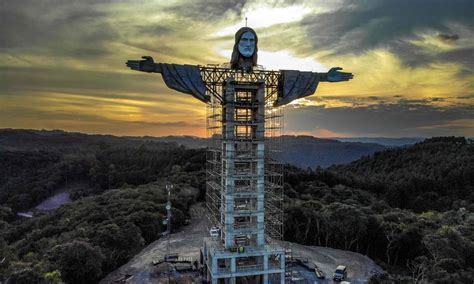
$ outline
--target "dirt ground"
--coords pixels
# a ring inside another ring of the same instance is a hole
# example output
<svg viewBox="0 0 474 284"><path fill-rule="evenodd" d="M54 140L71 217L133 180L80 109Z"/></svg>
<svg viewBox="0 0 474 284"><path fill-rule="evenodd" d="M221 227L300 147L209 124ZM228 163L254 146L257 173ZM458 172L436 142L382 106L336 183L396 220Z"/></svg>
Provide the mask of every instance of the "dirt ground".
<svg viewBox="0 0 474 284"><path fill-rule="evenodd" d="M313 279L315 281L309 283L333 283L332 278L334 271L338 265L344 265L347 269L347 276L346 283L367 283L370 277L375 274L381 274L385 272L368 257L357 253L324 247L310 246L305 246L294 243L286 243L291 247L293 256L302 259L307 259L309 264L315 263L323 272L326 277L326 280Z"/></svg>
<svg viewBox="0 0 474 284"><path fill-rule="evenodd" d="M305 270L303 267L295 267L294 279L301 279L296 283L332 283L332 276L337 265L346 265L348 273L347 283L366 283L372 274L384 273L382 269L367 257L357 253L324 247L306 246L293 243L281 242L282 246L291 248L293 257L297 257L303 260L307 260L311 267L313 262L325 273L326 280L315 279L314 272ZM162 238L147 246L127 263L117 269L106 276L100 283L119 283L115 280L127 278L126 283L166 283L163 276L158 276L159 266L153 266L152 262L162 259L167 252L167 238ZM206 210L203 204L195 204L191 209L191 224L182 228L182 231L171 234L170 243L171 253L177 253L181 257L191 258L198 261L200 248L203 244L203 238L209 235L208 221L204 218ZM304 280L304 278L313 278L310 282Z"/></svg>

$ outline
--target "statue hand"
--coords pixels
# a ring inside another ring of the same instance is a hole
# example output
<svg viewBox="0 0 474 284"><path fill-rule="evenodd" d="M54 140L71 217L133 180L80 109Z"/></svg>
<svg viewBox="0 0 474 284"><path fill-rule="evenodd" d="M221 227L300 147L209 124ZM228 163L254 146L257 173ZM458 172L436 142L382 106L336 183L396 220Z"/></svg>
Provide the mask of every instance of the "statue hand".
<svg viewBox="0 0 474 284"><path fill-rule="evenodd" d="M155 70L155 64L153 58L150 56L142 56L143 59L146 59L144 60L128 60L125 65L133 70L134 70L146 72L154 72Z"/></svg>
<svg viewBox="0 0 474 284"><path fill-rule="evenodd" d="M329 82L334 82L347 81L353 78L353 74L349 72L340 72L337 70L342 70L342 68L340 67L334 67L330 69L327 74L327 78Z"/></svg>

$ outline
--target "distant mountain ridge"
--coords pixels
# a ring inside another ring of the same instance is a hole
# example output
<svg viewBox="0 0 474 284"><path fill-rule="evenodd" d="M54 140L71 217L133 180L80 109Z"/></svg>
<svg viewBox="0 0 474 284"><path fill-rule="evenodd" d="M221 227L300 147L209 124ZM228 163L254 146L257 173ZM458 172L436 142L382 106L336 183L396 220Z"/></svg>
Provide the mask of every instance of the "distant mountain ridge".
<svg viewBox="0 0 474 284"><path fill-rule="evenodd" d="M388 147L374 143L352 142L342 142L334 139L318 138L311 136L300 135L300 136L285 135L281 137L282 139L282 153L276 156L282 161L304 169L308 168L325 167L338 164L345 164L379 151L385 150ZM204 138L189 136L168 136L164 137L144 137L139 139L150 139L151 141L170 142L177 143L189 148L205 148L208 140ZM133 139L137 139L135 136Z"/></svg>
<svg viewBox="0 0 474 284"><path fill-rule="evenodd" d="M157 137L147 136L139 137L129 136L119 137L111 135L85 134L81 133L67 132L60 130L35 130L13 129L0 129L0 148L11 151L22 150L48 150L75 151L85 146L95 145L110 144L118 145L138 144L142 141L147 146L153 147L156 143L163 147L166 143L170 146L175 145L180 145L192 149L201 149L207 146L208 139L194 136L171 136ZM311 136L295 136L285 135L282 137L282 153L277 156L281 161L306 169L306 168L327 167L338 164L345 164L379 151L385 150L388 147L374 143L350 142L342 142L337 140L318 138Z"/></svg>
<svg viewBox="0 0 474 284"><path fill-rule="evenodd" d="M181 145L191 149L195 149L206 148L209 139L205 138L185 135L181 136L173 135L169 135L171 136L155 137L151 136L135 137L127 136L123 137L126 138L136 140L154 141L161 142L172 143L176 143L179 145Z"/></svg>
<svg viewBox="0 0 474 284"><path fill-rule="evenodd" d="M400 146L411 145L422 141L426 138L418 137L405 137L397 138L375 137L333 137L330 139L334 139L343 142L354 142L369 143L373 143L382 145L390 147L398 147Z"/></svg>
<svg viewBox="0 0 474 284"><path fill-rule="evenodd" d="M161 148L174 145L165 145L169 143L144 139L133 139L125 137L120 137L111 135L91 134L87 134L76 132L68 132L61 130L42 130L20 129L0 129L0 151L4 150L11 151L48 151L71 152L80 151L92 147L100 147L105 145L128 146L138 147L143 144L148 147L157 147Z"/></svg>
<svg viewBox="0 0 474 284"><path fill-rule="evenodd" d="M285 135L282 140L283 150L279 156L280 160L299 167L305 169L309 167L314 169L319 166L322 167L327 167L338 164L346 164L356 160L364 156L367 156L379 151L386 150L385 146L373 143L349 142L343 142L331 139L323 139L310 136L289 136Z"/></svg>

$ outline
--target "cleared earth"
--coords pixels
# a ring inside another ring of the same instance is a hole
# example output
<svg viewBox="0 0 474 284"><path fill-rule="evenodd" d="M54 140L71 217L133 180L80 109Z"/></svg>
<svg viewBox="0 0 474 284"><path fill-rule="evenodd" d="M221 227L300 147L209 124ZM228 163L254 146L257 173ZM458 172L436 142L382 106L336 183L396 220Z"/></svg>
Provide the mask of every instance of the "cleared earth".
<svg viewBox="0 0 474 284"><path fill-rule="evenodd" d="M306 270L300 266L296 267L293 274L294 280L306 278L310 278L319 283L332 283L332 275L335 269L339 265L344 265L347 267L348 275L347 281L351 283L366 283L372 274L380 274L384 271L369 258L363 255L353 252L323 247L309 246L305 246L293 243L281 242L282 246L292 249L293 257L306 261L311 268L315 264L322 270L328 279L324 280L314 279L314 272ZM115 283L119 279L128 278L127 283L160 283L157 271L157 267L153 265L153 261L158 261L162 259L167 252L167 248L168 242L166 238L161 238L146 247L127 263L116 270L107 275L100 283ZM206 211L203 204L196 204L190 209L191 217L191 224L185 227L179 232L171 234L170 243L171 253L177 253L181 257L193 258L195 260L199 260L199 250L202 245L203 238L208 236L209 232L208 222L204 216Z"/></svg>

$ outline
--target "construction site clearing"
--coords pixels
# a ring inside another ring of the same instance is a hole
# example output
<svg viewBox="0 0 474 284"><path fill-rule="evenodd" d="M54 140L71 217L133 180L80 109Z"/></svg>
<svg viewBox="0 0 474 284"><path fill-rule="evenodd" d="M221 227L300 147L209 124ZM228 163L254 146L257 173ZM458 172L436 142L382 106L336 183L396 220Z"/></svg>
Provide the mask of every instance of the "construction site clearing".
<svg viewBox="0 0 474 284"><path fill-rule="evenodd" d="M178 232L171 233L169 243L171 252L168 256L168 239L164 237L150 244L128 262L106 276L100 283L205 283L202 273L203 269L201 250L204 238L209 237L210 224L205 217L206 206L199 202L191 207L191 223ZM339 283L367 283L371 276L386 273L368 257L357 253L324 247L308 246L281 241L279 245L286 248L286 283L333 283L333 277L336 267L343 264L347 269L347 277ZM256 283L239 278L236 283Z"/></svg>

